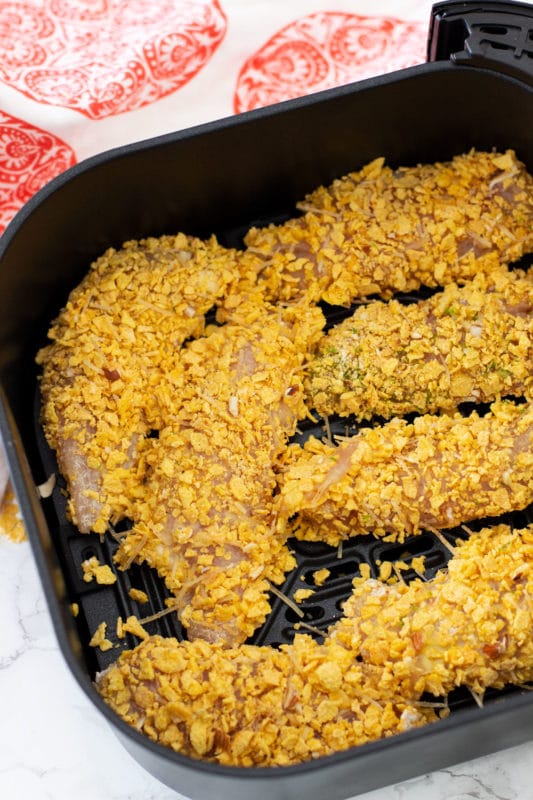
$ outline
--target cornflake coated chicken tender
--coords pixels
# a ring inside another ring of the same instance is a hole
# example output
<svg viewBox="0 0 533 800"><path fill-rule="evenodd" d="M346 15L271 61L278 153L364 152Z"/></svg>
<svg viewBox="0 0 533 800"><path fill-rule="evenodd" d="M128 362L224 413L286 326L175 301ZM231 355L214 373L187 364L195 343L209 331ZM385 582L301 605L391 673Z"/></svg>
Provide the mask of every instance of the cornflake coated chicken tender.
<svg viewBox="0 0 533 800"><path fill-rule="evenodd" d="M293 643L277 649L247 645L229 649L199 641L190 642L151 636L133 650L124 652L115 664L97 677L97 688L104 700L128 723L160 743L192 757L238 766L276 766L298 763L399 732L437 719L436 713L419 700L425 691L443 695L462 684L477 692L511 682L520 684L533 678L532 605L533 528L514 532L506 525L481 531L457 549L446 570L429 583L387 586L376 581L358 581L345 609L347 616L332 627L323 645L297 633Z"/></svg>
<svg viewBox="0 0 533 800"><path fill-rule="evenodd" d="M233 644L244 641L263 622L270 610L268 595L270 583L279 583L295 561L285 545L287 532L277 532L272 511L275 482L274 465L285 448L287 437L294 433L298 419L307 414L303 399L303 365L307 349L316 341L325 320L319 308L264 309L255 305L239 309L241 320L210 331L208 336L189 343L181 353L185 375L180 408L152 443L146 457L147 473L144 491L132 510L134 528L121 542L116 560L125 569L135 560L154 566L176 598L176 607L190 639L199 638Z"/></svg>
<svg viewBox="0 0 533 800"><path fill-rule="evenodd" d="M286 470L280 477L280 492L277 498L278 524L282 530L293 515L298 515L291 523L298 538L324 541L333 546L350 536L368 533L400 541L425 529L454 527L462 522L526 508L533 500L533 406L499 402L492 404L490 413L480 418L475 411L469 416L420 416L411 423L396 418L381 427L364 429L337 447L311 439L302 448L295 445L289 447Z"/></svg>
<svg viewBox="0 0 533 800"><path fill-rule="evenodd" d="M434 711L418 708L393 691L385 697L375 691L381 671L359 664L351 648L332 641L320 645L308 636L297 635L292 645L284 645L279 649L246 645L229 649L197 640L193 642L151 637L133 650L124 652L115 663L97 678L97 688L104 700L127 722L154 740L188 756L235 766L282 766L312 759L412 728L436 719Z"/></svg>
<svg viewBox="0 0 533 800"><path fill-rule="evenodd" d="M236 252L220 247L213 236L208 242L181 234L128 242L119 250L110 249L92 264L91 270L72 294L48 333L52 342L38 353L37 362L42 365L42 420L47 440L57 453L60 470L67 480L71 519L81 532L105 532L108 521L115 522L130 513L130 497L136 493L143 479L142 454L149 431L160 429L179 398L181 383L179 349L186 338L203 333L204 314L240 276L241 265Z"/></svg>
<svg viewBox="0 0 533 800"><path fill-rule="evenodd" d="M365 663L384 668L380 684L386 693L388 686L408 699L427 693L444 696L457 686L466 686L480 695L489 687L502 688L507 684L521 684L533 680L533 525L521 530L513 530L503 524L472 534L466 541L458 543L447 569L425 584L417 578L408 585L400 583L385 585L375 580L365 581L356 578L354 593L344 607L345 617L338 623L334 636L341 643L346 641L357 650Z"/></svg>
<svg viewBox="0 0 533 800"><path fill-rule="evenodd" d="M393 169L385 166L383 158L377 159L363 168L311 193L299 207L306 213L283 224L251 229L245 238L246 246L265 263L260 279L270 299L289 301L302 296L339 305L349 305L353 300L378 293L389 297L394 292L418 289L421 285L436 286L470 279L478 273L515 260L533 249L533 179L511 149L503 153L473 151L457 156L451 162Z"/></svg>
<svg viewBox="0 0 533 800"><path fill-rule="evenodd" d="M411 412L426 413L440 410L453 411L464 401L489 402L500 396L530 394L533 386L533 269L528 273L498 269L487 275L482 273L462 287L452 284L428 299L406 306L395 300L385 303L376 301L360 307L352 316L333 328L320 340L315 357L311 360L306 388L310 406L322 414L354 415L359 420L379 415L386 419Z"/></svg>

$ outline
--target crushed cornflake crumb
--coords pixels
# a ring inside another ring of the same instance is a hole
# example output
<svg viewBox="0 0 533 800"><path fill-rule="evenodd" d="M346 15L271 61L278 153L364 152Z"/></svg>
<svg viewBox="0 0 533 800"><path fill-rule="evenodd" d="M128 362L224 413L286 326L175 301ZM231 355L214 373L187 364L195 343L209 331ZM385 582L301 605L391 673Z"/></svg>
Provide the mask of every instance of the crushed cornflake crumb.
<svg viewBox="0 0 533 800"><path fill-rule="evenodd" d="M106 637L107 624L104 620L98 627L89 642L89 646L93 647L97 647L103 652L107 651L113 647L113 643L108 639Z"/></svg>
<svg viewBox="0 0 533 800"><path fill-rule="evenodd" d="M79 614L79 604L77 603L72 603L71 606L72 615L76 618Z"/></svg>
<svg viewBox="0 0 533 800"><path fill-rule="evenodd" d="M18 543L26 540L26 532L20 514L20 510L13 491L9 485L5 493L0 509L0 535L4 535L12 541Z"/></svg>
<svg viewBox="0 0 533 800"><path fill-rule="evenodd" d="M379 566L379 579L382 581L387 581L391 577L392 571L392 564L388 561L384 561Z"/></svg>
<svg viewBox="0 0 533 800"><path fill-rule="evenodd" d="M94 580L99 584L104 585L112 585L117 581L117 577L108 565L102 565L95 556L94 556L82 562L83 580L88 583Z"/></svg>
<svg viewBox="0 0 533 800"><path fill-rule="evenodd" d="M400 571L405 571L409 570L410 566L407 562L401 559L399 559L394 562L394 566L396 570Z"/></svg>
<svg viewBox="0 0 533 800"><path fill-rule="evenodd" d="M419 574L423 575L426 569L425 565L426 555L422 555L413 558L410 563L411 568Z"/></svg>
<svg viewBox="0 0 533 800"><path fill-rule="evenodd" d="M302 589L295 590L294 595L294 599L298 604L304 601L314 594L314 589Z"/></svg>
<svg viewBox="0 0 533 800"><path fill-rule="evenodd" d="M134 588L129 589L129 597L133 600L141 604L147 603L149 599L145 591Z"/></svg>
<svg viewBox="0 0 533 800"><path fill-rule="evenodd" d="M121 639L127 632L143 640L149 638L149 634L135 615L130 615L124 623L121 619L120 624L120 633L118 633L119 629L118 622L117 625L117 633Z"/></svg>
<svg viewBox="0 0 533 800"><path fill-rule="evenodd" d="M326 568L318 570L313 573L313 580L316 586L321 586L325 583L329 576L331 571Z"/></svg>

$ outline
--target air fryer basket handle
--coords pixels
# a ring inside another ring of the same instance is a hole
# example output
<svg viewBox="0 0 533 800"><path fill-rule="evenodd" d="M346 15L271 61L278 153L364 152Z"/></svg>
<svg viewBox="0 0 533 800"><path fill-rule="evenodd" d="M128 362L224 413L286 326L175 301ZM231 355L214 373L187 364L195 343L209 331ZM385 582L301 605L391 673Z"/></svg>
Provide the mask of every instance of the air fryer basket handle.
<svg viewBox="0 0 533 800"><path fill-rule="evenodd" d="M431 14L428 44L428 61L450 60L456 63L490 68L513 76L533 86L533 6L529 3L504 1L483 3L473 1L459 2L451 1L434 4Z"/></svg>

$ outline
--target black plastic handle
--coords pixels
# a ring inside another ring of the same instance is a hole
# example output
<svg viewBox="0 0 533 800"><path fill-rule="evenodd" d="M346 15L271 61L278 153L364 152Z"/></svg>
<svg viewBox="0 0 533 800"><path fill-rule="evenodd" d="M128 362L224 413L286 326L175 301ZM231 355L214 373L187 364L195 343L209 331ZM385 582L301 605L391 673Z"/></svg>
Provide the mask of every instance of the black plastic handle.
<svg viewBox="0 0 533 800"><path fill-rule="evenodd" d="M428 42L428 61L449 60L458 63L489 68L513 76L533 86L533 4L517 2L453 2L435 3L432 9Z"/></svg>

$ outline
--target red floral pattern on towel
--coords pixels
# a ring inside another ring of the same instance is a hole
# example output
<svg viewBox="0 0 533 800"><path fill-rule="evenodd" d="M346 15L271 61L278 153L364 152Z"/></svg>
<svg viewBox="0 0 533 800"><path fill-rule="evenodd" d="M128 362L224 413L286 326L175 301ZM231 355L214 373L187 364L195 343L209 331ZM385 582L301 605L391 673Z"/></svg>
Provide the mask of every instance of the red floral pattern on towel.
<svg viewBox="0 0 533 800"><path fill-rule="evenodd" d="M0 234L14 215L32 195L54 177L77 162L75 156L69 146L49 132L37 128L0 111Z"/></svg>
<svg viewBox="0 0 533 800"><path fill-rule="evenodd" d="M403 21L391 18L372 17L336 12L319 12L301 18L282 29L244 63L239 74L234 99L235 112L241 112L416 64L425 61L427 26L421 23Z"/></svg>
<svg viewBox="0 0 533 800"><path fill-rule="evenodd" d="M0 79L36 101L76 109L94 120L139 108L173 92L193 78L209 59L224 37L227 21L218 0L66 0L26 0L0 3Z"/></svg>

